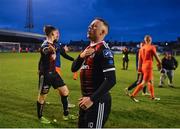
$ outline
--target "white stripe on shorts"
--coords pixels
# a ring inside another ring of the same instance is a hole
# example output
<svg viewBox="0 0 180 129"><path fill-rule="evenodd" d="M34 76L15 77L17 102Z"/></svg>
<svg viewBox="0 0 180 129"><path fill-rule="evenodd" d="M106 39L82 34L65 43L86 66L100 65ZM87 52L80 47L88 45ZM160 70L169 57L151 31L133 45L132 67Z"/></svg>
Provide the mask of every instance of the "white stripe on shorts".
<svg viewBox="0 0 180 129"><path fill-rule="evenodd" d="M102 125L104 113L104 103L100 104L102 103L99 103L98 112L98 114L96 124L96 128L100 129L101 127L102 129Z"/></svg>

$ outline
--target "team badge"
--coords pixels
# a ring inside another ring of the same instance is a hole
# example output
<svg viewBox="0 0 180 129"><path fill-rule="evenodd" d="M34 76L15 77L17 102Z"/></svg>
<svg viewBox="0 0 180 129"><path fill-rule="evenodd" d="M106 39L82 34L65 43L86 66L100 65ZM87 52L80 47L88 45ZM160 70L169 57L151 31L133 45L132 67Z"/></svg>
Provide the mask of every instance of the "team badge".
<svg viewBox="0 0 180 129"><path fill-rule="evenodd" d="M104 50L103 51L103 56L107 58L113 58L113 53L110 51L112 50L106 49Z"/></svg>

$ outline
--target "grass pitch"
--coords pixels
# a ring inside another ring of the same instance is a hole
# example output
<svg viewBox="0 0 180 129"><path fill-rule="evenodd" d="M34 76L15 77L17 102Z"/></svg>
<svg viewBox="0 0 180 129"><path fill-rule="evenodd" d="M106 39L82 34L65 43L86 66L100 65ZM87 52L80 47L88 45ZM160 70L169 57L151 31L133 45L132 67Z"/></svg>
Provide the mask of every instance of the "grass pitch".
<svg viewBox="0 0 180 129"><path fill-rule="evenodd" d="M51 89L47 99L51 104L45 106L44 116L50 119L50 120L57 119L57 123L46 125L39 123L36 113L36 102L38 91L38 83L37 66L39 58L39 53L0 53L0 127L7 128L28 128L56 128L77 127L77 120L73 121L63 121L62 116L63 112L57 92L52 88ZM180 128L180 67L175 72L174 84L176 88L171 88L167 86L163 88L158 88L159 78L159 73L154 66L155 95L161 98L161 101L157 102L149 100L149 98L141 95L141 92L138 97L141 103L134 103L130 98L126 96L124 92L124 88L128 86L136 80L135 59L135 55L130 55L129 69L127 71L121 70L122 66L122 55L115 55L115 59L117 82L116 86L111 90L112 98L112 108L110 116L108 121L104 127L124 128L129 127L133 128L137 127L158 128L176 128L176 127ZM77 105L78 99L81 95L80 88L79 84L80 84L79 80L72 80L72 74L70 70L71 62L61 57L62 62L62 66L63 78L65 82L68 86L70 90L69 98L71 103L73 103ZM69 111L73 114L78 114L78 107L74 108ZM74 57L76 57L78 53L69 53ZM176 57L179 63L180 63L180 57Z"/></svg>

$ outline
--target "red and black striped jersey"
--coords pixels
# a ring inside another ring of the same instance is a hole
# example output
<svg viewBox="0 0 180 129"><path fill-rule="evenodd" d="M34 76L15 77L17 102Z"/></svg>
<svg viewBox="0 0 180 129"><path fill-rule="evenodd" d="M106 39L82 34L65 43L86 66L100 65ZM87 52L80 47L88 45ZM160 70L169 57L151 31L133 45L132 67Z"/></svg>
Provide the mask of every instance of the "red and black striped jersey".
<svg viewBox="0 0 180 129"><path fill-rule="evenodd" d="M71 67L75 70L78 69L79 65L81 67L80 74L81 87L82 95L85 96L89 96L93 94L101 85L106 78L105 77L105 72L114 71L115 71L115 69L113 55L112 51L109 48L107 44L103 41L102 42L94 44L91 44L87 47L91 47L95 49L95 51L93 54L89 56L84 59L80 58L80 55L78 58L74 63L74 66Z"/></svg>
<svg viewBox="0 0 180 129"><path fill-rule="evenodd" d="M50 43L46 40L45 40L41 46L40 50L41 56L39 62L39 67L38 65L40 73L54 72L55 70L55 66L56 52L51 49L52 47L55 51L55 45Z"/></svg>

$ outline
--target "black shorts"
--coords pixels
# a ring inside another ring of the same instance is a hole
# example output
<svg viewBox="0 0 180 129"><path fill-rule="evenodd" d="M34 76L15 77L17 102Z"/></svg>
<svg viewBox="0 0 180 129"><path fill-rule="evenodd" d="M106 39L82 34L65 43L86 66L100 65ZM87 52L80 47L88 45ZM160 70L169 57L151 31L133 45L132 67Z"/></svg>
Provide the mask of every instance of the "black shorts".
<svg viewBox="0 0 180 129"><path fill-rule="evenodd" d="M93 106L86 110L84 110L80 108L79 112L79 116L78 127L81 128L103 128L105 123L106 123L107 120L111 110L111 98L110 94L107 94L105 95L96 102L94 102Z"/></svg>
<svg viewBox="0 0 180 129"><path fill-rule="evenodd" d="M65 85L64 81L62 79L58 73L56 72L50 72L45 74L39 75L39 87L40 93L45 94L47 94L48 93L51 86L53 86L54 89L58 89L56 88L61 87Z"/></svg>
<svg viewBox="0 0 180 129"><path fill-rule="evenodd" d="M123 58L123 62L129 62L129 59L127 58Z"/></svg>

